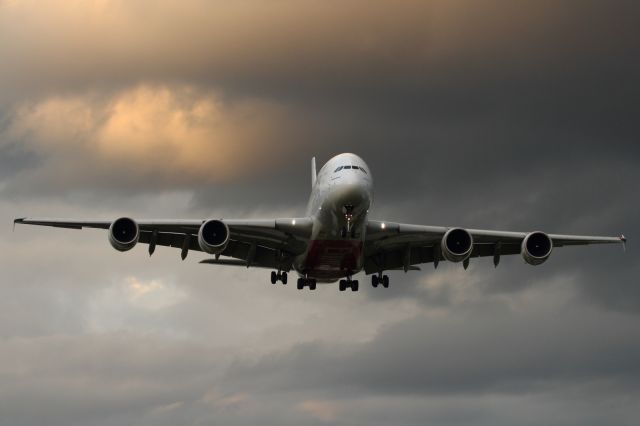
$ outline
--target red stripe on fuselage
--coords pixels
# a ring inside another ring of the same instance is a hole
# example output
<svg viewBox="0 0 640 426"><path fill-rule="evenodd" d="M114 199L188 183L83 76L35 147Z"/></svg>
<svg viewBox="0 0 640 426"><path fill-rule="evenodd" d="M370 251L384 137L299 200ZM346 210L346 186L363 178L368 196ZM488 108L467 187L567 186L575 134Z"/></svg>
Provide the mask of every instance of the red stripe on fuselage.
<svg viewBox="0 0 640 426"><path fill-rule="evenodd" d="M363 242L360 240L311 240L305 264L305 271L311 276L319 278L340 278L359 270L360 260L362 253Z"/></svg>

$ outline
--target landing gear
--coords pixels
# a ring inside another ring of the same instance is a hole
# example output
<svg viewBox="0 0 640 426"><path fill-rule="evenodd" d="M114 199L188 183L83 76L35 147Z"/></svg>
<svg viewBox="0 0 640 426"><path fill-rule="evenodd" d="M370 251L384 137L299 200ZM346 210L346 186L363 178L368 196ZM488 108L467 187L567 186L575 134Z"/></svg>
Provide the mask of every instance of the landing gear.
<svg viewBox="0 0 640 426"><path fill-rule="evenodd" d="M344 291L348 288L350 288L354 292L358 291L359 287L359 282L356 280L351 280L349 277L348 279L339 281L339 291Z"/></svg>
<svg viewBox="0 0 640 426"><path fill-rule="evenodd" d="M273 271L271 273L271 284L275 284L279 281L286 285L288 280L287 272Z"/></svg>
<svg viewBox="0 0 640 426"><path fill-rule="evenodd" d="M315 290L316 288L316 284L317 284L315 279L305 278L299 278L297 281L297 288L298 290L302 290L305 286L308 286L310 290Z"/></svg>
<svg viewBox="0 0 640 426"><path fill-rule="evenodd" d="M348 227L344 227L342 228L341 229L340 234L342 238L346 238L349 236L353 239L357 238L356 237L356 232L355 228L351 227L351 229L349 232Z"/></svg>
<svg viewBox="0 0 640 426"><path fill-rule="evenodd" d="M376 275L372 275L372 286L376 289L380 283L384 288L388 288L389 286L389 279L388 275L382 275L382 273L380 273Z"/></svg>
<svg viewBox="0 0 640 426"><path fill-rule="evenodd" d="M346 226L341 229L341 237L346 239L349 235L351 238L355 238L355 230L353 226L353 217L354 205L343 205L344 218L346 222Z"/></svg>

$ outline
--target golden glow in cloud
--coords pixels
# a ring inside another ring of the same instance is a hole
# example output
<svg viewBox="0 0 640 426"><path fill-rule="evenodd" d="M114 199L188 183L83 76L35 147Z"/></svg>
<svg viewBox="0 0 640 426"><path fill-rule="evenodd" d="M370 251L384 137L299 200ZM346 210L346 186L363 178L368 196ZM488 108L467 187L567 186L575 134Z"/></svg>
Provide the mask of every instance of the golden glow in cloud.
<svg viewBox="0 0 640 426"><path fill-rule="evenodd" d="M288 122L286 110L278 105L257 100L248 100L226 103L213 93L200 93L191 87L150 86L144 85L120 92L107 99L97 96L54 97L18 108L8 132L9 139L24 141L25 147L45 159L43 167L36 171L36 183L47 185L58 183L73 186L80 182L107 180L155 183L171 187L223 182L227 180L254 174L281 161L282 156L277 153L286 148L282 141L290 139L284 135L296 127Z"/></svg>
<svg viewBox="0 0 640 426"><path fill-rule="evenodd" d="M324 422L334 422L337 420L339 412L339 407L334 403L329 401L315 400L308 400L300 403L296 406L297 410Z"/></svg>

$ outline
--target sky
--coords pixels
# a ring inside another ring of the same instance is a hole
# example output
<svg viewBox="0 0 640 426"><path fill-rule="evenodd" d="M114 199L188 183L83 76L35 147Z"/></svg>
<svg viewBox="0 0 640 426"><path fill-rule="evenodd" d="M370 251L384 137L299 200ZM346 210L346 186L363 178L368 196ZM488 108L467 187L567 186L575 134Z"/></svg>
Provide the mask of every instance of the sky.
<svg viewBox="0 0 640 426"><path fill-rule="evenodd" d="M196 0L0 0L0 409L0 425L349 425L637 425L640 408L640 262L635 238L640 232L640 143L638 127L640 112L640 4L634 0L481 0L369 1L251 0L232 2ZM111 248L103 231L12 226L14 217L33 216L113 219L125 215L140 218L264 218L301 216L310 191L310 157L322 164L340 152L355 152L367 162L376 182L372 218L419 224L558 233L628 236L627 253L615 245L557 249L543 266L530 267L518 256L505 257L496 269L490 259L473 260L467 272L458 264L424 265L421 272L391 272L391 288L372 288L363 274L359 293L340 293L336 286L321 286L314 292L269 283L268 271L197 264L206 255L194 252L181 262L179 250L160 247L151 258L142 244L123 254Z"/></svg>

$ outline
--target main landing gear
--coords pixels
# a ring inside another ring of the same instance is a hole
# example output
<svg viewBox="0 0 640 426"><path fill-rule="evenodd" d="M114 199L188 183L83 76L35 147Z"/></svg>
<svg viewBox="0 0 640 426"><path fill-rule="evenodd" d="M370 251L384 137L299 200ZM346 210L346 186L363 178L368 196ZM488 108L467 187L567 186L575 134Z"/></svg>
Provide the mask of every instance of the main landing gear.
<svg viewBox="0 0 640 426"><path fill-rule="evenodd" d="M315 279L307 278L299 278L297 281L297 289L301 291L304 287L308 286L310 290L315 290L316 288L316 281Z"/></svg>
<svg viewBox="0 0 640 426"><path fill-rule="evenodd" d="M372 286L376 289L380 283L384 288L388 288L389 286L389 279L388 275L384 275L381 273L372 275Z"/></svg>
<svg viewBox="0 0 640 426"><path fill-rule="evenodd" d="M273 271L271 273L271 284L275 284L279 281L286 285L288 280L287 273L278 271L279 272Z"/></svg>
<svg viewBox="0 0 640 426"><path fill-rule="evenodd" d="M348 288L350 288L354 292L358 291L359 287L359 283L357 280L353 280L349 277L348 279L339 281L339 291L344 291Z"/></svg>

